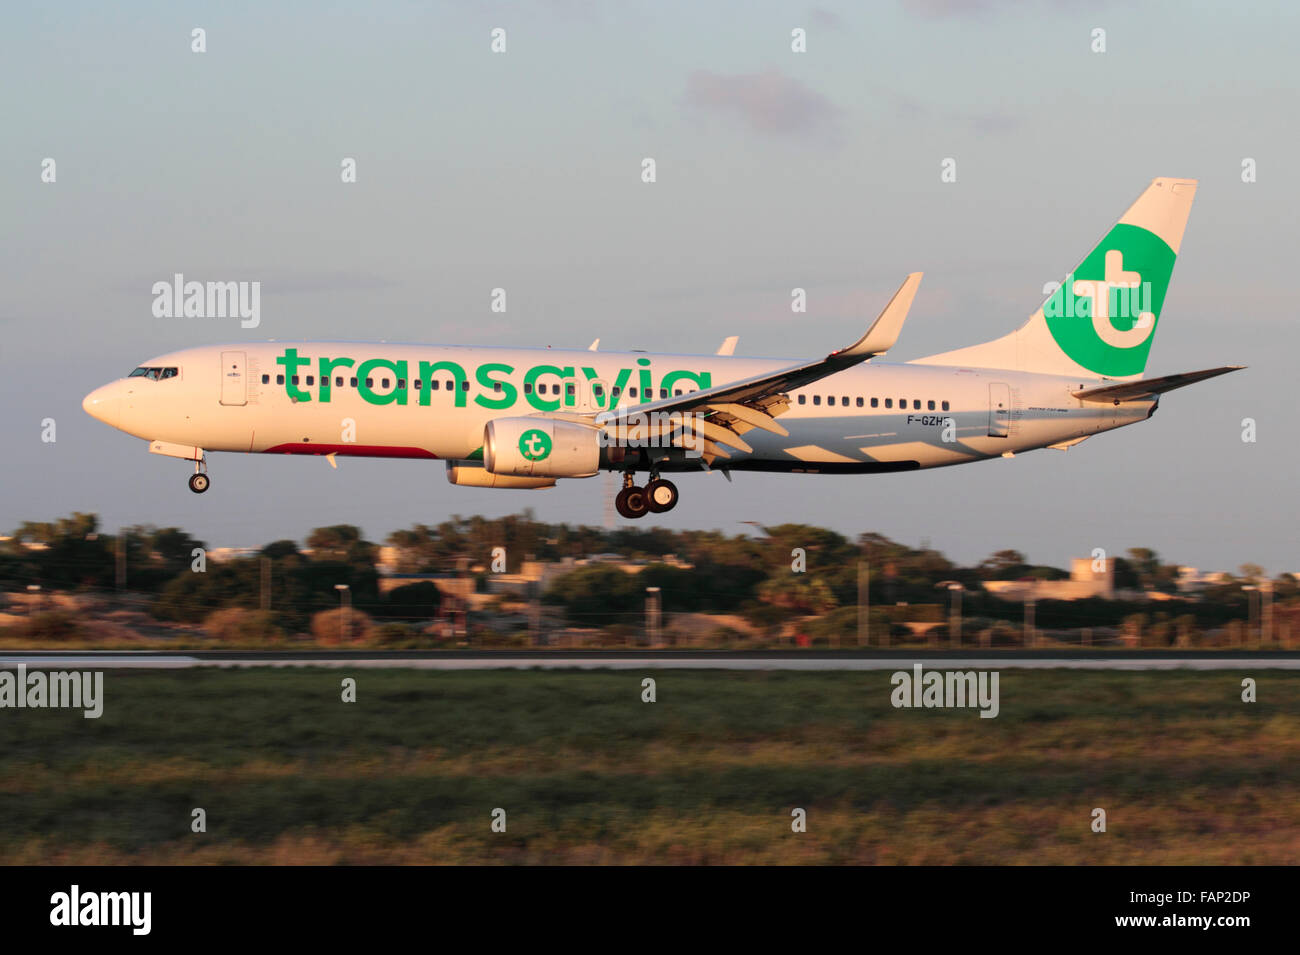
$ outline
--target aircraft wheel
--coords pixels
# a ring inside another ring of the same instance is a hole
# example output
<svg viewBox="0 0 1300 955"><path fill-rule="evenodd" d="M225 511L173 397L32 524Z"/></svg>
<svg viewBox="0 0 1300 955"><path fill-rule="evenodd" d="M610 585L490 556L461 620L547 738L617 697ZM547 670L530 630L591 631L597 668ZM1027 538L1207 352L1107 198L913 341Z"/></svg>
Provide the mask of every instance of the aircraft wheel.
<svg viewBox="0 0 1300 955"><path fill-rule="evenodd" d="M675 507L679 499L679 494L675 485L670 481L663 479L657 479L650 482L645 489L645 495L649 510L658 513L670 511Z"/></svg>
<svg viewBox="0 0 1300 955"><path fill-rule="evenodd" d="M188 483L191 490L195 493L202 493L206 491L210 485L210 481L208 477L205 473L195 473L189 479Z"/></svg>
<svg viewBox="0 0 1300 955"><path fill-rule="evenodd" d="M645 489L634 486L624 488L618 494L615 502L616 510L624 517L630 519L636 519L644 516L649 510Z"/></svg>

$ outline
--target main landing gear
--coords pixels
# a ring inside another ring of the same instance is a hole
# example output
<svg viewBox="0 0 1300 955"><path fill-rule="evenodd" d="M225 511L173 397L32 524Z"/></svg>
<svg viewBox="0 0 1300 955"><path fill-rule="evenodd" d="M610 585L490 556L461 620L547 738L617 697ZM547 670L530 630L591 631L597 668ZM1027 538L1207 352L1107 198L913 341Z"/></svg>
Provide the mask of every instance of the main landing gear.
<svg viewBox="0 0 1300 955"><path fill-rule="evenodd" d="M189 479L188 484L190 489L195 493L202 493L206 491L210 485L210 480L206 472L206 462L201 460L195 462L195 472Z"/></svg>
<svg viewBox="0 0 1300 955"><path fill-rule="evenodd" d="M652 471L650 482L644 487L635 486L632 472L624 472L624 486L617 496L614 504L619 514L625 518L632 519L641 518L650 512L661 513L668 511L675 507L679 499L679 492L672 482L660 478Z"/></svg>

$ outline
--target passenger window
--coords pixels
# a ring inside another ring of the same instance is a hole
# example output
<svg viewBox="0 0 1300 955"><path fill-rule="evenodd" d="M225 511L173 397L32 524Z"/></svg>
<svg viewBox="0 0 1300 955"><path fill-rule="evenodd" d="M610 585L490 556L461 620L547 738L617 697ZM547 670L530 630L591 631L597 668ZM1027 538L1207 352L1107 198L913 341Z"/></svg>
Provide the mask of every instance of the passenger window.
<svg viewBox="0 0 1300 955"><path fill-rule="evenodd" d="M682 390L678 389L674 391L674 396L680 396L683 394Z"/></svg>
<svg viewBox="0 0 1300 955"><path fill-rule="evenodd" d="M945 400L946 401L942 401L941 408L945 411L949 410L949 402Z"/></svg>
<svg viewBox="0 0 1300 955"><path fill-rule="evenodd" d="M611 395L616 399L619 397L621 389L618 387L614 387L611 391Z"/></svg>
<svg viewBox="0 0 1300 955"><path fill-rule="evenodd" d="M927 403L927 410L931 410L931 411L935 410L936 406L935 401L929 400Z"/></svg>
<svg viewBox="0 0 1300 955"><path fill-rule="evenodd" d="M888 409L893 407L893 399L889 398L885 398L885 407Z"/></svg>
<svg viewBox="0 0 1300 955"><path fill-rule="evenodd" d="M421 380L417 378L418 379L412 379L412 386L414 390L422 390L422 384Z"/></svg>
<svg viewBox="0 0 1300 955"><path fill-rule="evenodd" d="M406 386L406 379L397 379L397 388L400 390L405 390Z"/></svg>
<svg viewBox="0 0 1300 955"><path fill-rule="evenodd" d="M373 388L373 378L367 377L365 380L366 388Z"/></svg>
<svg viewBox="0 0 1300 955"><path fill-rule="evenodd" d="M668 393L667 389L661 388L660 391L660 398L668 398Z"/></svg>
<svg viewBox="0 0 1300 955"><path fill-rule="evenodd" d="M454 390L454 380L445 380L445 389L449 391Z"/></svg>
<svg viewBox="0 0 1300 955"><path fill-rule="evenodd" d="M291 379L292 385L299 385L299 376L295 375Z"/></svg>
<svg viewBox="0 0 1300 955"><path fill-rule="evenodd" d="M384 389L388 389L390 385L390 380L386 377L381 380L381 385Z"/></svg>
<svg viewBox="0 0 1300 955"><path fill-rule="evenodd" d="M531 394L533 391L533 387L531 383L525 383L523 387L524 394Z"/></svg>
<svg viewBox="0 0 1300 955"><path fill-rule="evenodd" d="M819 406L821 403L821 395L813 395L813 404Z"/></svg>
<svg viewBox="0 0 1300 955"><path fill-rule="evenodd" d="M314 386L314 376L308 375L306 378L306 386Z"/></svg>
<svg viewBox="0 0 1300 955"><path fill-rule="evenodd" d="M344 385L344 378L341 376L337 376L334 381L335 388L336 387L342 388Z"/></svg>
<svg viewBox="0 0 1300 955"><path fill-rule="evenodd" d="M845 407L849 406L850 400L848 396L841 396L841 406L845 406Z"/></svg>
<svg viewBox="0 0 1300 955"><path fill-rule="evenodd" d="M358 379L355 377L350 377L350 386L354 388L358 387Z"/></svg>
<svg viewBox="0 0 1300 955"><path fill-rule="evenodd" d="M864 399L861 395L856 398L856 407L860 408L864 406Z"/></svg>
<svg viewBox="0 0 1300 955"><path fill-rule="evenodd" d="M439 381L431 379L431 390L439 390Z"/></svg>
<svg viewBox="0 0 1300 955"><path fill-rule="evenodd" d="M265 385L269 383L269 375L263 374L261 377L261 383Z"/></svg>
<svg viewBox="0 0 1300 955"><path fill-rule="evenodd" d="M501 383L494 383L494 392L498 393L498 394L502 392L502 387ZM399 380L399 387L401 386L401 382Z"/></svg>
<svg viewBox="0 0 1300 955"><path fill-rule="evenodd" d="M917 399L913 399L913 410L921 410L921 400Z"/></svg>
<svg viewBox="0 0 1300 955"><path fill-rule="evenodd" d="M798 403L801 405L806 404L806 398L807 396L803 394L798 394Z"/></svg>
<svg viewBox="0 0 1300 955"><path fill-rule="evenodd" d="M281 374L277 374L276 379L276 385L283 385L285 382L284 376Z"/></svg>
<svg viewBox="0 0 1300 955"><path fill-rule="evenodd" d="M629 396L634 398L637 397L637 387L633 387L628 390Z"/></svg>

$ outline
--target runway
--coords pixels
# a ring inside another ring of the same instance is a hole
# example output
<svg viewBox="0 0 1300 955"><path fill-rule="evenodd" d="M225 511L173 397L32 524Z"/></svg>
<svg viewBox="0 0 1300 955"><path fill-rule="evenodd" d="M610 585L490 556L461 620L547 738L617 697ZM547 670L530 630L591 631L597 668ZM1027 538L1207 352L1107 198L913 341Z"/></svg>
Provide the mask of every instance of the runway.
<svg viewBox="0 0 1300 955"><path fill-rule="evenodd" d="M1300 654L1277 651L1136 651L1121 653L1091 653L1064 651L956 651L744 651L722 652L665 650L661 651L397 651L345 650L335 651L246 652L236 651L176 652L122 651L0 651L0 667L67 669L168 669L270 667L307 667L454 670L542 669L547 670L636 670L659 669L774 671L865 671L895 670L919 663L931 669L1213 670L1300 669Z"/></svg>

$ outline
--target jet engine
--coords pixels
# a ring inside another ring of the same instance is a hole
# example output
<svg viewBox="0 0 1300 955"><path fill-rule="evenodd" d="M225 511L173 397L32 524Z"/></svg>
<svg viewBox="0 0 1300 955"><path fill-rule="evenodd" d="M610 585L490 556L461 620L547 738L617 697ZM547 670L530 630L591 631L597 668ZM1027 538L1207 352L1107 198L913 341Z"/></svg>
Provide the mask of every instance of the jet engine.
<svg viewBox="0 0 1300 955"><path fill-rule="evenodd" d="M532 478L570 478L589 477L598 473L601 448L601 430L574 422L542 417L511 417L491 420L485 427L483 446L483 460L486 471L496 474Z"/></svg>
<svg viewBox="0 0 1300 955"><path fill-rule="evenodd" d="M448 462L446 471L449 483L460 486L506 489L538 489L554 487L557 482L552 478L536 478L494 474L479 466L458 465Z"/></svg>

